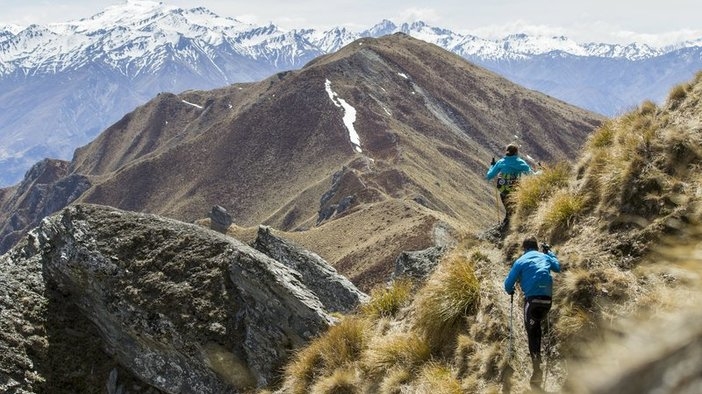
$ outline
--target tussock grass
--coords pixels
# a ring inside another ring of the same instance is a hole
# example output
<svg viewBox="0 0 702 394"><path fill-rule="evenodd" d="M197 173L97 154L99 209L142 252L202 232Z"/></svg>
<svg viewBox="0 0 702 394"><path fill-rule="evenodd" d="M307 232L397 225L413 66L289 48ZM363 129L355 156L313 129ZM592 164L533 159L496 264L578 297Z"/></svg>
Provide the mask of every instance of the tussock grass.
<svg viewBox="0 0 702 394"><path fill-rule="evenodd" d="M359 360L368 343L368 334L371 325L368 320L356 317L348 317L332 327L322 336L314 340L305 348L300 351L288 365L285 372L287 384L291 387L291 391L295 393L305 393L317 377L331 374L336 369L346 366Z"/></svg>
<svg viewBox="0 0 702 394"><path fill-rule="evenodd" d="M501 343L494 343L489 346L479 351L476 355L476 357L480 366L479 376L485 380L490 381L500 377L505 368L506 358L506 353L504 347Z"/></svg>
<svg viewBox="0 0 702 394"><path fill-rule="evenodd" d="M370 331L370 322L362 318L353 317L349 317L329 329L324 336L319 339L319 344L320 350L325 366L333 369L358 360L368 343L367 333Z"/></svg>
<svg viewBox="0 0 702 394"><path fill-rule="evenodd" d="M589 313L582 307L572 304L561 304L558 308L558 314L555 320L554 331L556 337L564 352L570 353L577 348L578 342L577 338L583 335L586 329L594 327Z"/></svg>
<svg viewBox="0 0 702 394"><path fill-rule="evenodd" d="M667 99L669 104L674 108L683 100L687 97L688 92L691 88L690 84L685 83L677 85L670 90L669 94Z"/></svg>
<svg viewBox="0 0 702 394"><path fill-rule="evenodd" d="M459 335L455 349L454 360L454 364L457 368L457 375L460 377L465 377L472 365L471 361L477 349L477 344L469 335Z"/></svg>
<svg viewBox="0 0 702 394"><path fill-rule="evenodd" d="M322 356L317 348L318 346L309 345L297 354L293 360L288 363L285 369L285 385L291 393L298 394L302 394L307 393L316 376L324 366Z"/></svg>
<svg viewBox="0 0 702 394"><path fill-rule="evenodd" d="M394 368L401 368L410 371L414 371L419 367L430 359L431 353L429 346L425 339L415 333L397 333L382 337L377 337L369 347L364 355L363 361L364 369L372 376L376 376L384 374L385 372Z"/></svg>
<svg viewBox="0 0 702 394"><path fill-rule="evenodd" d="M334 371L331 375L320 379L314 384L309 392L312 394L352 394L361 393L357 371L354 369L340 369Z"/></svg>
<svg viewBox="0 0 702 394"><path fill-rule="evenodd" d="M534 176L522 177L511 196L513 204L515 204L515 216L523 220L535 211L539 205L549 197L554 190L566 186L571 176L570 171L570 167L565 161L551 166L545 167L539 175Z"/></svg>
<svg viewBox="0 0 702 394"><path fill-rule="evenodd" d="M415 392L421 393L444 394L462 394L463 392L460 382L453 376L450 368L445 365L434 362L430 362L423 367L416 385Z"/></svg>
<svg viewBox="0 0 702 394"><path fill-rule="evenodd" d="M567 190L559 190L549 201L545 206L545 212L543 215L543 224L548 232L552 233L569 228L574 222L578 215L583 211L586 206L584 197Z"/></svg>
<svg viewBox="0 0 702 394"><path fill-rule="evenodd" d="M476 263L482 262L490 264L492 262L491 261L487 254L484 253L478 250L474 250L470 257L473 262Z"/></svg>
<svg viewBox="0 0 702 394"><path fill-rule="evenodd" d="M630 295L630 285L636 281L635 275L630 271L623 271L615 267L605 265L604 267L585 269L587 268L580 268L570 271L562 280L562 285L559 290L559 294L567 303L571 303L587 309L593 308L596 303L602 304L603 302L620 301L626 298ZM598 302L595 298L599 298Z"/></svg>
<svg viewBox="0 0 702 394"><path fill-rule="evenodd" d="M593 133L587 142L583 161L577 170L578 178L583 179L576 194L584 198L584 211L596 210L601 213L610 210L613 215L624 205L631 196L629 189L638 194L640 185L637 180L642 178L642 172L653 163L660 160L660 145L663 133L662 128L665 123L665 113L661 113L654 103L646 101L638 109L606 123Z"/></svg>
<svg viewBox="0 0 702 394"><path fill-rule="evenodd" d="M591 134L586 143L586 147L590 150L594 150L611 146L614 140L615 132L615 125L613 121L608 121L601 125L596 131Z"/></svg>
<svg viewBox="0 0 702 394"><path fill-rule="evenodd" d="M415 301L416 318L414 328L428 339L433 349L437 349L455 337L455 332L458 326L467 315L475 314L479 305L480 284L474 270L474 264L461 254L452 254L447 256L426 284L420 291Z"/></svg>
<svg viewBox="0 0 702 394"><path fill-rule="evenodd" d="M393 317L399 312L401 308L405 306L410 302L413 288L413 283L408 277L394 281L391 286L386 288L374 289L371 293L371 301L361 307L361 311L364 315L375 318L386 317Z"/></svg>
<svg viewBox="0 0 702 394"><path fill-rule="evenodd" d="M384 377L380 385L379 390L379 394L399 394L403 393L403 386L412 381L414 377L412 373L406 369L402 368L394 368L387 372Z"/></svg>
<svg viewBox="0 0 702 394"><path fill-rule="evenodd" d="M638 109L638 113L642 116L646 116L655 115L658 109L657 105L652 101L650 100L646 100L640 105Z"/></svg>

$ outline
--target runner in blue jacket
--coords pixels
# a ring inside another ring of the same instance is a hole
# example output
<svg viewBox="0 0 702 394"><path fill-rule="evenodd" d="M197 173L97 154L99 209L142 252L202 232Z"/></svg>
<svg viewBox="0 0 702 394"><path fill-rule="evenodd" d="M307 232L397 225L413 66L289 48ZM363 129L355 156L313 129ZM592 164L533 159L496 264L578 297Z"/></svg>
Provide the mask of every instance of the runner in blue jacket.
<svg viewBox="0 0 702 394"><path fill-rule="evenodd" d="M498 175L497 185L502 203L505 208L505 217L500 226L500 230L503 231L508 228L511 214L513 210L508 198L509 194L515 185L518 178L524 174L533 174L534 172L530 166L522 159L518 155L518 146L511 144L506 147L506 152L504 157L496 162L494 158L492 159L491 166L487 172L486 179L491 180Z"/></svg>
<svg viewBox="0 0 702 394"><path fill-rule="evenodd" d="M529 350L533 366L533 373L531 379L532 388L540 388L542 382L541 359L541 341L542 331L541 324L551 308L553 280L550 271L560 272L560 262L547 244L542 245L542 252L538 252L538 243L535 237L528 237L522 243L524 254L515 261L504 283L505 290L509 295L514 295L515 283L519 283L525 298L524 307L524 320L528 338Z"/></svg>

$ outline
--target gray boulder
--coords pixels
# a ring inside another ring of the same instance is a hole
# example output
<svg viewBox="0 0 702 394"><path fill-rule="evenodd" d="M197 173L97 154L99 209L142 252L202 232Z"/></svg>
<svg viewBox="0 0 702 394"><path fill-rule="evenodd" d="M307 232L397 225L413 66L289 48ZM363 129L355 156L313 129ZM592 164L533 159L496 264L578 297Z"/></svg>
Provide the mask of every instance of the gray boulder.
<svg viewBox="0 0 702 394"><path fill-rule="evenodd" d="M0 296L2 333L0 342L0 391L35 392L62 392L58 388L75 392L103 391L105 387L142 387L144 393L154 388L171 393L225 393L273 383L290 353L334 323L316 295L299 280L300 274L258 251L238 241L201 227L151 215L132 213L95 205L75 205L47 218L11 251L1 257ZM77 365L71 373L51 373L64 364Z"/></svg>
<svg viewBox="0 0 702 394"><path fill-rule="evenodd" d="M369 296L359 290L345 277L337 273L335 269L319 256L273 234L270 228L265 226L260 226L253 247L300 274L300 279L304 285L316 294L321 302L328 311L347 313L353 311L360 303L368 302Z"/></svg>
<svg viewBox="0 0 702 394"><path fill-rule="evenodd" d="M226 209L218 205L214 205L210 213L211 226L210 227L214 230L219 232L226 233L227 229L232 225L233 221L231 214L228 213Z"/></svg>
<svg viewBox="0 0 702 394"><path fill-rule="evenodd" d="M395 262L395 268L393 273L391 279L395 279L403 277L409 277L422 280L428 277L438 264L446 248L441 246L434 246L423 250L415 251L404 251L398 256Z"/></svg>

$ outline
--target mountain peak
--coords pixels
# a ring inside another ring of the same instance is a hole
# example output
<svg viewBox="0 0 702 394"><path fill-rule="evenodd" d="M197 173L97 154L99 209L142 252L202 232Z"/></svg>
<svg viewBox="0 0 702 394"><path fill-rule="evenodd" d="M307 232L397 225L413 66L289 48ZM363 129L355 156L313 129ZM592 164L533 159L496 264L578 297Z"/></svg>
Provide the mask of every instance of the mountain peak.
<svg viewBox="0 0 702 394"><path fill-rule="evenodd" d="M383 19L381 22L375 25L371 28L361 34L367 36L371 36L376 37L390 34L396 30L397 26L391 21L387 19Z"/></svg>
<svg viewBox="0 0 702 394"><path fill-rule="evenodd" d="M334 52L361 37L378 37L400 32L444 48L522 84L580 106L609 115L632 103L631 95L603 94L602 104L584 100L577 88L567 87L550 75L536 75L542 71L522 72L526 67L513 62L539 62L562 58L580 57L576 62L593 60L598 64L611 64L611 59L634 61L650 59L665 53L700 45L700 40L659 51L642 45L578 44L566 37L542 37L519 34L499 40L491 40L454 32L419 21L403 23L400 27L386 18L363 33L337 27L324 31L309 29L285 31L272 24L254 25L218 15L203 7L188 9L148 0L130 0L111 6L90 18L41 26L0 26L0 79L19 86L19 90L11 88L4 111L0 111L0 145L15 157L29 157L23 152L34 152L28 162L35 162L45 156L68 159L75 147L83 145L125 113L159 92L177 92L189 89L205 89L241 82L257 81L284 70L297 69L320 55ZM0 183L17 182L28 168L13 167L10 171L4 157L0 157L0 164L8 175ZM52 142L47 144L45 136L47 124L52 124ZM109 88L97 92L95 80ZM596 72L593 79L600 80L602 73ZM655 97L659 94L646 92L646 97ZM669 83L658 81L658 85L668 87ZM516 70L504 70L512 63ZM37 109L36 102L45 104ZM45 78L52 83L39 82Z"/></svg>

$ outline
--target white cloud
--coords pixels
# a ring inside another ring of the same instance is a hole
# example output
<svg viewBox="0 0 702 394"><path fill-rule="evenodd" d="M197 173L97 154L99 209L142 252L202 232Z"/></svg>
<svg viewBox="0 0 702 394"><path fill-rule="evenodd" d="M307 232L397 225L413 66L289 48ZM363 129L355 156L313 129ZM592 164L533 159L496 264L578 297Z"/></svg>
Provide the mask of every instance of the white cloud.
<svg viewBox="0 0 702 394"><path fill-rule="evenodd" d="M467 30L462 30L461 33L474 35L482 38L493 39L501 39L511 34L522 33L533 35L553 37L554 36L565 36L579 43L600 42L626 45L634 42L646 44L656 47L662 47L690 40L696 40L702 38L702 29L683 29L660 33L639 33L625 29L621 26L604 22L584 23L574 24L567 27L541 24L531 24L523 20L518 20L503 24L495 24Z"/></svg>
<svg viewBox="0 0 702 394"><path fill-rule="evenodd" d="M490 25L478 28L462 31L465 33L488 39L501 39L511 34L520 33L525 33L530 35L549 36L568 36L568 30L564 28L552 26L530 24L522 20L517 20L515 21L498 25Z"/></svg>
<svg viewBox="0 0 702 394"><path fill-rule="evenodd" d="M389 19L400 23L421 20L433 25L487 38L501 38L509 34L525 32L529 34L552 36L566 36L578 42L602 42L626 44L634 41L659 46L682 41L702 38L702 29L699 22L699 0L668 0L664 1L618 0L563 1L537 0L526 2L522 0L500 0L477 2L467 2L463 0L436 0L425 6L412 6L421 3L402 0L373 1L367 0L338 0L333 5L334 12L319 12L332 7L327 0L302 0L294 2L281 2L277 0L258 0L247 2L235 2L228 0L160 0L167 4L188 8L203 6L222 16L235 18L244 22L260 25L273 23L283 29L304 28L328 29L339 25L358 31L369 28L383 19ZM0 0L0 23L41 24L79 19L91 16L109 6L122 3L127 0L36 0L21 2L14 0Z"/></svg>
<svg viewBox="0 0 702 394"><path fill-rule="evenodd" d="M637 42L646 43L653 46L659 47L663 47L686 41L699 40L702 36L702 29L695 30L691 29L683 29L681 30L673 31L657 34L651 34L639 33L628 31L621 31L614 33L618 36L625 42Z"/></svg>
<svg viewBox="0 0 702 394"><path fill-rule="evenodd" d="M441 21L440 15L438 11L432 8L421 8L413 7L405 9L398 14L397 20L401 22L409 22L422 21L431 24L437 23Z"/></svg>

